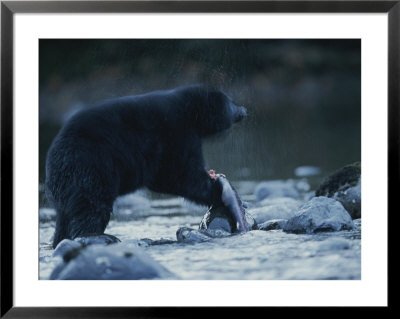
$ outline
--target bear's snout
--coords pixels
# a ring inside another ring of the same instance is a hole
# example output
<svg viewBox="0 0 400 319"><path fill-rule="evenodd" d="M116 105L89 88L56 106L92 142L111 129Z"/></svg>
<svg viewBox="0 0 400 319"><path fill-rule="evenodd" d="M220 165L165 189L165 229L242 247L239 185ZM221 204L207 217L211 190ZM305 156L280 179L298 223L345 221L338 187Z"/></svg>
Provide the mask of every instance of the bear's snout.
<svg viewBox="0 0 400 319"><path fill-rule="evenodd" d="M241 106L239 107L237 107L237 108L234 115L234 121L235 123L239 122L244 119L247 115L247 109L245 107Z"/></svg>

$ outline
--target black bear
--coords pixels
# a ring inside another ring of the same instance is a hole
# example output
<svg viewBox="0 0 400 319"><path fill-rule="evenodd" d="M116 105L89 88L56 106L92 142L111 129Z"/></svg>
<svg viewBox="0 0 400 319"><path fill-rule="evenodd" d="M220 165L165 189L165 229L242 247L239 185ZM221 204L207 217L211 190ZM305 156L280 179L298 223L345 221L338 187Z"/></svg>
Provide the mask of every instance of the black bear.
<svg viewBox="0 0 400 319"><path fill-rule="evenodd" d="M222 185L206 171L202 151L201 139L226 130L246 116L246 108L235 105L230 98L221 91L200 85L193 85L165 91L157 91L135 96L130 96L107 100L96 106L83 110L71 118L56 136L48 152L46 162L46 193L57 212L56 226L53 247L66 238L71 239L88 234L103 234L109 221L113 203L117 196L132 192L141 187L146 187L153 191L182 196L197 203L205 205L221 204Z"/></svg>

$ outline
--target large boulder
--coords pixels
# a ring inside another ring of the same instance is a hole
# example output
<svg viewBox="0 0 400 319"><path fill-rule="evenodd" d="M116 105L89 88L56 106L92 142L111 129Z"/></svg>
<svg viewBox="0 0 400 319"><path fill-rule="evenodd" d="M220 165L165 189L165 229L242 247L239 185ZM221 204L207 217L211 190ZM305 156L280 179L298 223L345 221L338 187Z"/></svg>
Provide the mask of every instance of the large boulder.
<svg viewBox="0 0 400 319"><path fill-rule="evenodd" d="M340 202L328 197L315 197L301 206L296 215L288 220L284 227L284 231L294 233L305 233L309 234L326 231L354 230L355 226L351 217Z"/></svg>
<svg viewBox="0 0 400 319"><path fill-rule="evenodd" d="M50 280L125 280L148 279L169 279L174 277L169 271L144 252L141 248L135 247L128 247L121 244L113 244L115 245L105 246L95 245L84 248L83 247L71 250L63 256L63 261L55 268L50 276Z"/></svg>
<svg viewBox="0 0 400 319"><path fill-rule="evenodd" d="M348 165L336 171L324 179L316 191L316 196L324 196L336 199L343 205L353 219L357 219L361 217L361 162L357 162L350 165Z"/></svg>

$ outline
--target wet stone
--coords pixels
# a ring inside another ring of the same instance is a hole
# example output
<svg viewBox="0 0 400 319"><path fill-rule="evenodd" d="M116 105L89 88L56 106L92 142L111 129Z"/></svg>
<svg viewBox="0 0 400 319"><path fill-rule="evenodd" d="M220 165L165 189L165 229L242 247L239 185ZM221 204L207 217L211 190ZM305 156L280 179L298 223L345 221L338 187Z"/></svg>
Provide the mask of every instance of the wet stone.
<svg viewBox="0 0 400 319"><path fill-rule="evenodd" d="M193 229L188 227L182 227L177 230L176 235L177 237L177 241L181 243L196 243L203 242L211 240L210 236L203 233L202 231Z"/></svg>
<svg viewBox="0 0 400 319"><path fill-rule="evenodd" d="M232 236L231 235L230 233L225 231L221 229L206 229L208 230L204 230L203 233L211 237L212 238L220 238Z"/></svg>
<svg viewBox="0 0 400 319"><path fill-rule="evenodd" d="M49 279L54 280L125 280L174 278L174 275L144 252L141 248L136 247L125 247L121 244L113 246L100 246L96 245L74 250L68 253L64 258L63 262L56 266Z"/></svg>
<svg viewBox="0 0 400 319"><path fill-rule="evenodd" d="M64 239L58 244L53 253L53 257L57 256L61 256L62 257L68 253L69 252L75 249L83 247L81 246L83 245L76 241L67 239Z"/></svg>
<svg viewBox="0 0 400 319"><path fill-rule="evenodd" d="M65 256L69 252L75 249L79 248L83 248L90 245L99 245L106 246L111 244L115 244L121 242L118 238L112 235L106 234L100 235L89 235L75 238L74 240L66 239L63 240L58 244L53 253L53 256Z"/></svg>
<svg viewBox="0 0 400 319"><path fill-rule="evenodd" d="M225 231L221 229L205 229L207 230L200 229L196 230L188 227L180 227L176 233L177 239L179 243L199 243L209 241L214 238L221 238L231 236L231 233Z"/></svg>
<svg viewBox="0 0 400 319"><path fill-rule="evenodd" d="M324 196L336 199L343 205L353 219L357 219L361 217L361 162L357 162L346 166L336 171L324 179L316 191L316 196Z"/></svg>
<svg viewBox="0 0 400 319"><path fill-rule="evenodd" d="M74 240L79 243L83 246L94 245L108 245L117 243L121 242L118 238L114 236L109 234L95 235L88 234L80 237L75 238Z"/></svg>
<svg viewBox="0 0 400 319"><path fill-rule="evenodd" d="M274 219L265 222L259 225L258 224L258 229L261 230L267 231L272 230L279 230L284 228L287 222L287 220L283 219Z"/></svg>
<svg viewBox="0 0 400 319"><path fill-rule="evenodd" d="M356 228L350 216L341 203L333 199L326 197L314 197L309 201L302 205L296 215L288 220L284 227L284 231L294 233L305 233L309 234L321 232L325 232L347 230L352 230Z"/></svg>

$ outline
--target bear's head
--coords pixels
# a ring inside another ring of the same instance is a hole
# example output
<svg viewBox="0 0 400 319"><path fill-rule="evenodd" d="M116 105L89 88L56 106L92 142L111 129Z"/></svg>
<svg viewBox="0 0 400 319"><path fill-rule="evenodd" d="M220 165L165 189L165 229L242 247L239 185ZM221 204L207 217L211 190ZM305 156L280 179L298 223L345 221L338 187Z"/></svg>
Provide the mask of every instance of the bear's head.
<svg viewBox="0 0 400 319"><path fill-rule="evenodd" d="M247 116L247 111L245 107L236 105L229 96L219 90L205 86L192 86L192 96L190 109L192 113L191 116L192 117L194 126L198 134L202 137L210 136L224 131L230 128L235 123L239 122Z"/></svg>

